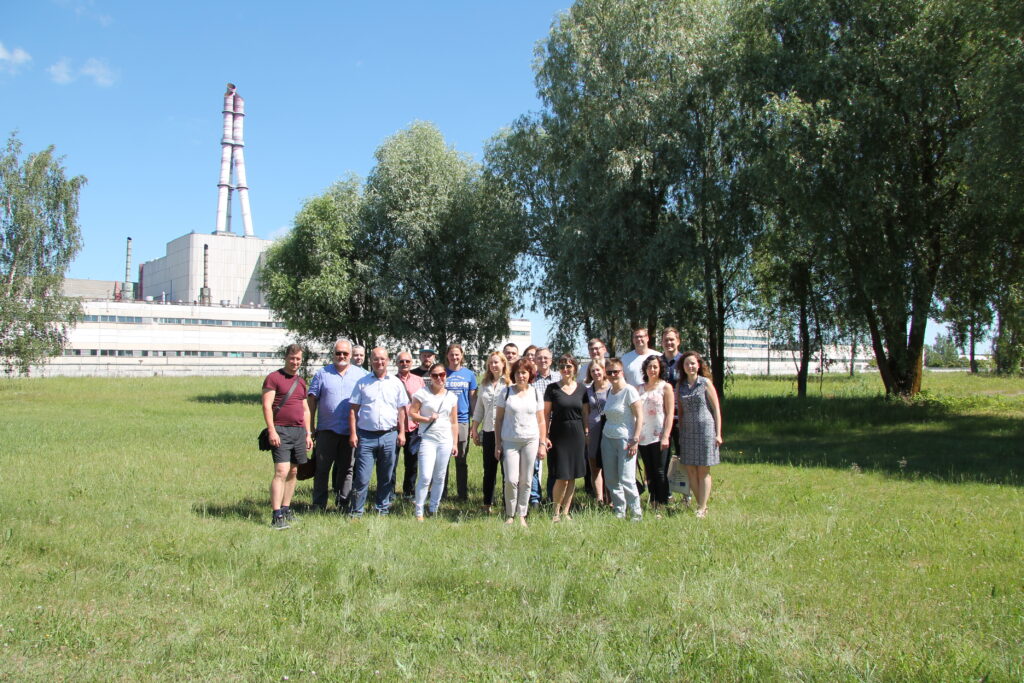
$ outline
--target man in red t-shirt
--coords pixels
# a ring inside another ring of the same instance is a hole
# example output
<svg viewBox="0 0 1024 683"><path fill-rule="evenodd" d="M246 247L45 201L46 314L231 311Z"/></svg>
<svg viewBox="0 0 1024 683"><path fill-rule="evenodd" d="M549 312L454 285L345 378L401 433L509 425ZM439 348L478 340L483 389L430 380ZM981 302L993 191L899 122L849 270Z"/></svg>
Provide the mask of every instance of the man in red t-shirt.
<svg viewBox="0 0 1024 683"><path fill-rule="evenodd" d="M262 386L262 408L269 435L275 471L270 487L272 511L272 528L277 529L288 529L290 520L294 519L290 505L296 482L297 465L307 463L307 452L312 449L309 406L305 399L307 390L305 381L297 374L302 362L302 348L297 344L290 344L285 351L285 367L268 374Z"/></svg>

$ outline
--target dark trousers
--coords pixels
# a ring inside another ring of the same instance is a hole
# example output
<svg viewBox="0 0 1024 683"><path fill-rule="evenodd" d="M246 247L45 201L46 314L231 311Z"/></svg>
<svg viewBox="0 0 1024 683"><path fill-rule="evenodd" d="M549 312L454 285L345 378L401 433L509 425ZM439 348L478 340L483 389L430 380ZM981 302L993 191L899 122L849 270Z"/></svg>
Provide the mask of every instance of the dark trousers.
<svg viewBox="0 0 1024 683"><path fill-rule="evenodd" d="M649 487L650 501L665 505L668 500L668 484L666 475L665 456L666 451L661 448L660 441L649 444L639 446L639 453L644 465L644 469Z"/></svg>
<svg viewBox="0 0 1024 683"><path fill-rule="evenodd" d="M468 499L468 463L466 459L468 449L469 429L469 424L460 422L458 426L458 430L459 437L457 447L457 455L449 460L449 464L454 460L456 470L457 500L464 501ZM442 495L442 499L447 499L447 484L451 477L446 474L445 483Z"/></svg>
<svg viewBox="0 0 1024 683"><path fill-rule="evenodd" d="M403 455L401 459L404 463L404 472L401 491L404 496L412 496L414 493L417 474L420 437L418 430L406 431L406 440L402 450ZM392 479L392 487L397 493L397 474L399 458L396 457Z"/></svg>
<svg viewBox="0 0 1024 683"><path fill-rule="evenodd" d="M316 507L326 508L328 497L328 482L331 481L333 491L346 504L352 489L353 467L352 450L348 435L344 435L328 430L317 430L316 453L317 465L314 477L312 505Z"/></svg>
<svg viewBox="0 0 1024 683"><path fill-rule="evenodd" d="M483 466L483 504L490 507L493 503L494 491L497 476L498 468L501 463L495 457L495 432L484 431L482 434ZM504 471L501 476L504 478Z"/></svg>

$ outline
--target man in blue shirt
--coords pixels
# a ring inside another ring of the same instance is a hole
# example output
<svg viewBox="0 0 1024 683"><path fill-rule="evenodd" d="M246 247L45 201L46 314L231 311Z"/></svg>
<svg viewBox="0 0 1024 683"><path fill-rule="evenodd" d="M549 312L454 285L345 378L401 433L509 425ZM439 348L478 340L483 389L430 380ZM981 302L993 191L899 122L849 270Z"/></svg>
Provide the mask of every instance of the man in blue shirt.
<svg viewBox="0 0 1024 683"><path fill-rule="evenodd" d="M330 478L335 496L335 503L340 512L346 510L352 486L353 468L352 450L349 440L350 433L349 418L349 399L357 381L367 375L367 371L351 364L352 346L348 340L343 339L336 342L333 349L333 364L324 367L317 371L311 381L307 399L312 417L312 428L316 437L317 470L314 478L312 503L315 510L326 510L328 494L327 486Z"/></svg>
<svg viewBox="0 0 1024 683"><path fill-rule="evenodd" d="M350 443L356 454L354 468L350 510L352 516L361 518L367 496L371 472L376 462L377 486L374 506L379 515L388 515L394 486L392 475L398 447L404 446L409 400L405 387L399 379L387 373L389 358L388 352L383 347L375 347L370 354L372 373L357 381L350 399Z"/></svg>
<svg viewBox="0 0 1024 683"><path fill-rule="evenodd" d="M475 408L477 381L475 373L463 366L464 352L460 344L451 344L446 351L447 367L446 389L458 397L458 417L459 429L457 451L455 458L458 501L466 501L468 497L468 471L467 454L470 418ZM446 494L448 477L446 476L445 494Z"/></svg>

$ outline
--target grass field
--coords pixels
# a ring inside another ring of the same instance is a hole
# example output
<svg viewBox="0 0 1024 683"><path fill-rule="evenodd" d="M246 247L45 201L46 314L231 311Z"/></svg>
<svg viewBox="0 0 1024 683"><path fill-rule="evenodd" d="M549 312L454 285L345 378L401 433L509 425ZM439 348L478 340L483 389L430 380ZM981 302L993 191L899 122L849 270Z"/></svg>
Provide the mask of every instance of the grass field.
<svg viewBox="0 0 1024 683"><path fill-rule="evenodd" d="M287 532L270 531L266 489L272 471L268 455L254 450L259 427L258 379L30 379L0 383L0 679L433 680L1024 680L1024 380L929 373L924 397L909 404L879 398L880 384L874 376L828 378L805 400L795 399L793 380L734 379L724 406L726 448L705 521L682 509L664 519L625 525L586 505L569 524L535 520L528 531L479 514L480 451L471 454L471 504L445 507L443 518L417 524L404 504L391 518L349 521L336 515L305 515ZM297 494L298 512L309 502L309 482Z"/></svg>

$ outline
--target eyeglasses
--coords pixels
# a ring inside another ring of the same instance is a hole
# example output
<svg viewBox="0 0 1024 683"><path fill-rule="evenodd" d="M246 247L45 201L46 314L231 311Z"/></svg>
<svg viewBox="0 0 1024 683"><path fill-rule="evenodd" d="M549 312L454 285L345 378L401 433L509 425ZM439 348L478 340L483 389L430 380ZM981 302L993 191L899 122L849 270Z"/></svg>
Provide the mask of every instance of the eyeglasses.
<svg viewBox="0 0 1024 683"><path fill-rule="evenodd" d="M351 355L350 352L340 351L334 351L334 355L337 356L347 356Z"/></svg>
<svg viewBox="0 0 1024 683"><path fill-rule="evenodd" d="M575 366L571 363L565 362L559 364L560 369L561 368L571 368Z"/></svg>
<svg viewBox="0 0 1024 683"><path fill-rule="evenodd" d="M620 370L614 370L610 369L606 371L606 374L610 376L616 376L620 375L622 371Z"/></svg>
<svg viewBox="0 0 1024 683"><path fill-rule="evenodd" d="M443 379L446 377L446 373L443 372L439 373L430 373L431 378Z"/></svg>
<svg viewBox="0 0 1024 683"><path fill-rule="evenodd" d="M406 363L412 363L412 360L410 359L399 359L398 362L399 364Z"/></svg>

